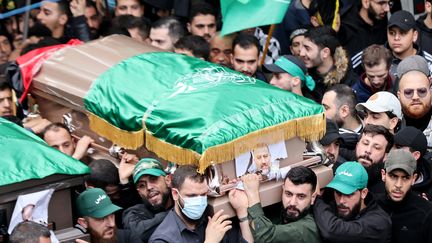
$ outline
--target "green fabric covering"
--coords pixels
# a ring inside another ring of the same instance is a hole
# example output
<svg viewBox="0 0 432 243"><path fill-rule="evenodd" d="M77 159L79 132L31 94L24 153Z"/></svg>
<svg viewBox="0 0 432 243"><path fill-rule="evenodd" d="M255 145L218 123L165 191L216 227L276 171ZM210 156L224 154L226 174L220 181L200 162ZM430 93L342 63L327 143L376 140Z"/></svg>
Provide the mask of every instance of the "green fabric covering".
<svg viewBox="0 0 432 243"><path fill-rule="evenodd" d="M147 53L124 60L104 73L95 81L85 97L84 103L86 109L118 128L128 131L138 131L142 129L142 117L146 117L145 126L154 136L168 143L192 150L200 154L210 147L226 143L255 131L297 118L319 114L323 112L322 106L310 100L270 85L262 81L251 78L227 68L194 58L173 53Z"/></svg>
<svg viewBox="0 0 432 243"><path fill-rule="evenodd" d="M260 26L273 24L277 24L281 22L287 10L291 0L221 0L222 21L223 23L221 35L225 35L231 33L250 28Z"/></svg>
<svg viewBox="0 0 432 243"><path fill-rule="evenodd" d="M32 133L17 125L0 117L0 146L2 149L0 168L0 186L16 183L31 179L41 179L50 175L57 174L77 175L89 173L90 169L85 165L79 161L55 149L50 147L41 139Z"/></svg>

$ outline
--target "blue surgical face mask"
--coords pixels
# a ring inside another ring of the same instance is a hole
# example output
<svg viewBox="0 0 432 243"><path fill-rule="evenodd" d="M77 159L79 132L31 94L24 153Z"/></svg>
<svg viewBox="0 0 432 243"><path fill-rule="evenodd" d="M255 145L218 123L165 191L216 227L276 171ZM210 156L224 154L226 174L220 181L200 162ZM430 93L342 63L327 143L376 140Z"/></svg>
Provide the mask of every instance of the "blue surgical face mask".
<svg viewBox="0 0 432 243"><path fill-rule="evenodd" d="M183 209L178 201L179 208L180 207L182 212L189 218L193 220L196 220L200 218L203 214L208 204L207 201L207 196L200 196L185 198L183 198L177 190L179 196L184 202L184 204Z"/></svg>

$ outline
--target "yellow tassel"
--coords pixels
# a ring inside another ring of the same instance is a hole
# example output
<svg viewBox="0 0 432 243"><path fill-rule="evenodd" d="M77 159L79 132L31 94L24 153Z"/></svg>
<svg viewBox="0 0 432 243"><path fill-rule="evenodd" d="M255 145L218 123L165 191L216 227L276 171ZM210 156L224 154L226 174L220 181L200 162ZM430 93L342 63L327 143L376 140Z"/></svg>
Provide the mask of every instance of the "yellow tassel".
<svg viewBox="0 0 432 243"><path fill-rule="evenodd" d="M89 126L91 130L100 135L110 140L114 143L118 145L127 149L136 149L140 147L144 144L144 138L143 129L133 132L123 130L112 125L105 120L90 112L86 112L89 119Z"/></svg>
<svg viewBox="0 0 432 243"><path fill-rule="evenodd" d="M200 173L204 173L205 169L212 163L222 163L233 159L241 154L253 149L256 144L261 143L271 144L290 139L294 137L299 137L307 141L317 141L325 134L325 118L323 113L315 115L292 120L256 131L226 143L214 146L209 148L201 155L192 150L183 148L166 142L153 136L150 131L145 131L146 148L153 152L161 158L181 165L189 164L198 165Z"/></svg>

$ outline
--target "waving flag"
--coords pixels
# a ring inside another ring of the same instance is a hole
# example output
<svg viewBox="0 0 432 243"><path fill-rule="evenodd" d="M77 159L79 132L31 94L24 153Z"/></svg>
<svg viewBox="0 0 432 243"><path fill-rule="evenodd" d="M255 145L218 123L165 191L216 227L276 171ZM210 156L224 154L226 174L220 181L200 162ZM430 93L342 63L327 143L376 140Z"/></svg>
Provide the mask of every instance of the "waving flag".
<svg viewBox="0 0 432 243"><path fill-rule="evenodd" d="M79 161L49 146L40 138L23 128L7 120L0 118L0 146L2 149L0 168L0 186L16 183L31 179L41 179L50 175L57 174L77 175L89 173L90 169L85 165Z"/></svg>
<svg viewBox="0 0 432 243"><path fill-rule="evenodd" d="M221 0L221 4L223 27L222 25L221 35L225 35L231 33L250 28L260 26L273 24L277 24L281 22L287 10L291 0Z"/></svg>

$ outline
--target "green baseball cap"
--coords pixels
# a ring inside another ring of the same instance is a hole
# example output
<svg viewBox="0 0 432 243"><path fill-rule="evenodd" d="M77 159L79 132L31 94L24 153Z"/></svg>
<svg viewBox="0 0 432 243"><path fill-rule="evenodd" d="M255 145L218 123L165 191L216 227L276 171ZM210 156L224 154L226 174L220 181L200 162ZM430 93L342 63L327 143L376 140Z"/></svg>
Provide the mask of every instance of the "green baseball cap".
<svg viewBox="0 0 432 243"><path fill-rule="evenodd" d="M402 149L397 149L395 150L391 150L387 157L387 159L385 162L384 169L385 167L386 172L390 172L396 169L400 169L403 170L410 175L412 175L415 171L417 166L417 162L411 153Z"/></svg>
<svg viewBox="0 0 432 243"><path fill-rule="evenodd" d="M368 175L364 167L359 163L355 161L349 161L351 162L346 162L339 166L336 171L335 175L333 179L326 187L334 189L346 195L350 195L357 190L363 189L367 187L368 179Z"/></svg>
<svg viewBox="0 0 432 243"><path fill-rule="evenodd" d="M140 177L144 175L161 176L166 176L166 173L164 172L162 164L157 160L152 158L143 158L136 164L134 169L133 172L133 180L135 184L137 183Z"/></svg>
<svg viewBox="0 0 432 243"><path fill-rule="evenodd" d="M77 209L80 216L88 216L94 218L103 218L117 211L122 209L122 208L113 204L107 194L102 189L98 188L90 188L81 193L78 197L76 201Z"/></svg>

